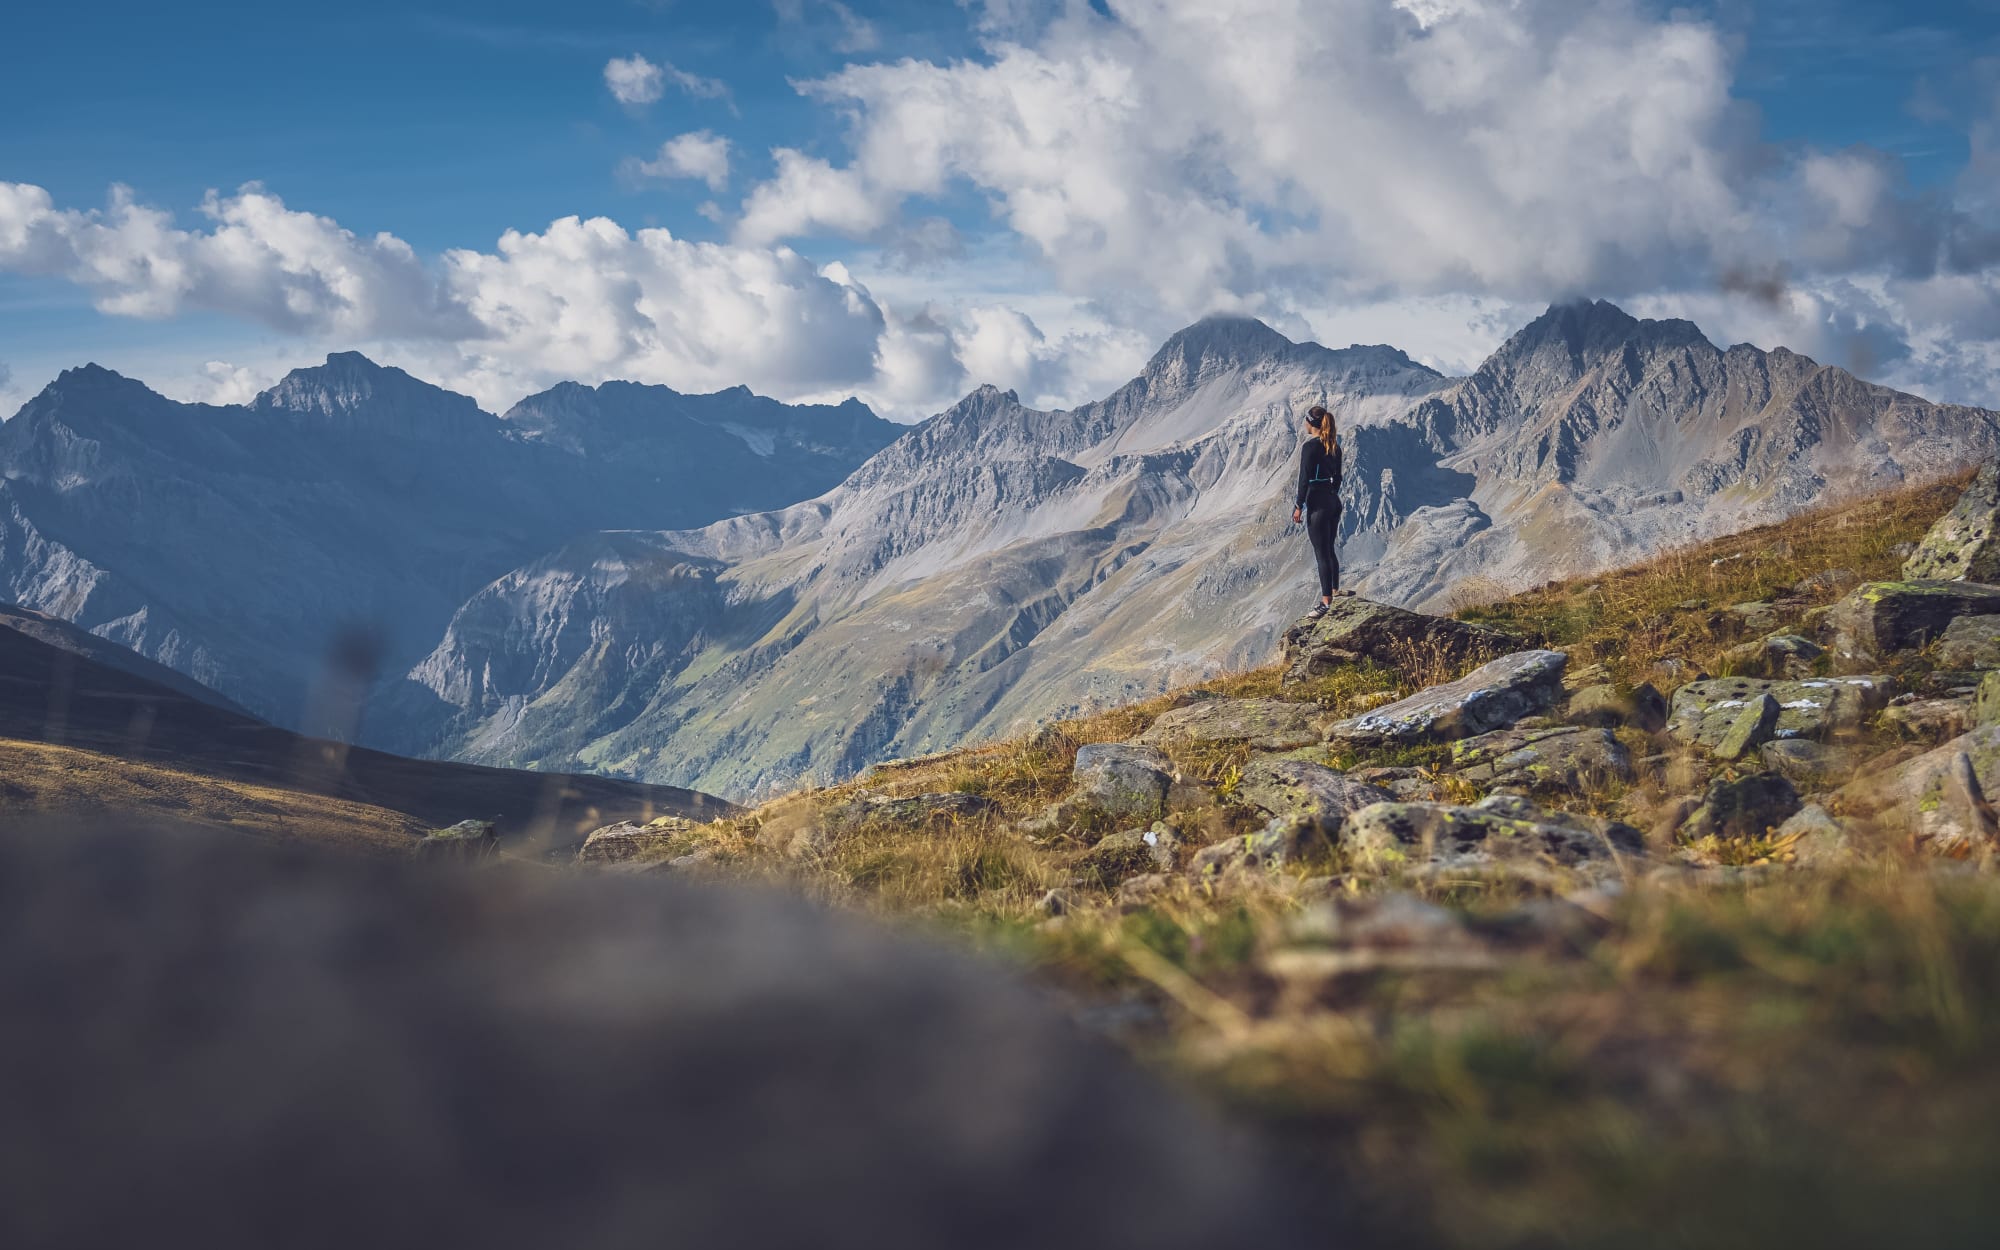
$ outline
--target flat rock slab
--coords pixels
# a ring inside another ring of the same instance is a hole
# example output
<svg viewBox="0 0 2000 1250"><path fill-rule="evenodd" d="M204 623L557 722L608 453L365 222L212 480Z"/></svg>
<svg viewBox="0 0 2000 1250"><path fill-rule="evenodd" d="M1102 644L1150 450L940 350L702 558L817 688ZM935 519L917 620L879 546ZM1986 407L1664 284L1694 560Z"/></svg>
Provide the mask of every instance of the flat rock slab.
<svg viewBox="0 0 2000 1250"><path fill-rule="evenodd" d="M1956 579L1978 582L2000 582L2000 463L1987 463L1979 472L1952 510L1936 522L1918 548L1905 563L1902 573L1907 580Z"/></svg>
<svg viewBox="0 0 2000 1250"><path fill-rule="evenodd" d="M1930 580L1866 583L1835 605L1826 620L1833 637L1832 650L1844 660L1864 661L1922 647L1943 635L1953 621L1961 617L2000 614L2000 586L1968 582Z"/></svg>
<svg viewBox="0 0 2000 1250"><path fill-rule="evenodd" d="M1940 638L1936 653L1938 667L1948 670L2000 670L2000 615L1960 616L1949 623Z"/></svg>
<svg viewBox="0 0 2000 1250"><path fill-rule="evenodd" d="M1126 743L1092 743L1078 748L1073 773L1077 800L1112 814L1154 818L1163 814L1173 775L1173 764L1155 747Z"/></svg>
<svg viewBox="0 0 2000 1250"><path fill-rule="evenodd" d="M1859 726L1865 718L1884 706L1895 691L1893 679L1880 676L1779 681L1748 678L1725 678L1689 683L1674 694L1667 731L1681 742L1714 750L1723 744L1749 707L1766 694L1777 704L1778 714L1765 740L1823 737L1837 729Z"/></svg>
<svg viewBox="0 0 2000 1250"><path fill-rule="evenodd" d="M1233 796L1237 801L1274 817L1287 817L1311 822L1331 838L1349 814L1374 803L1394 800L1395 795L1386 790L1355 779L1335 769L1313 762L1264 758L1255 760L1245 769Z"/></svg>
<svg viewBox="0 0 2000 1250"><path fill-rule="evenodd" d="M1327 733L1330 740L1365 745L1450 741L1506 728L1523 719L1552 709L1561 695L1561 679L1568 657L1559 651L1521 651L1487 663L1462 679L1430 688L1379 709L1336 723Z"/></svg>
<svg viewBox="0 0 2000 1250"><path fill-rule="evenodd" d="M1283 751L1310 745L1319 741L1325 713L1315 705L1268 699L1208 699L1165 712L1140 737L1146 745L1246 743L1258 750Z"/></svg>
<svg viewBox="0 0 2000 1250"><path fill-rule="evenodd" d="M1364 659L1392 667L1410 662L1414 658L1439 656L1454 664L1477 654L1498 654L1518 647L1518 640L1498 630L1416 612L1359 598L1336 599L1322 617L1301 619L1285 632L1282 642L1286 684L1297 683Z"/></svg>
<svg viewBox="0 0 2000 1250"><path fill-rule="evenodd" d="M648 823L622 822L599 828L587 836L575 859L580 864L618 864L665 851L674 841L697 827L694 822L674 817L667 817Z"/></svg>
<svg viewBox="0 0 2000 1250"><path fill-rule="evenodd" d="M1350 816L1341 833L1341 844L1364 866L1469 868L1504 865L1531 868L1612 870L1620 857L1637 857L1645 854L1640 832L1619 822L1545 811L1521 800L1498 795L1471 807L1437 803L1381 803Z"/></svg>
<svg viewBox="0 0 2000 1250"><path fill-rule="evenodd" d="M1563 726L1532 730L1514 729L1488 733L1453 744L1454 769L1461 778L1481 786L1574 787L1585 782L1606 780L1631 781L1635 775L1629 753L1609 729Z"/></svg>

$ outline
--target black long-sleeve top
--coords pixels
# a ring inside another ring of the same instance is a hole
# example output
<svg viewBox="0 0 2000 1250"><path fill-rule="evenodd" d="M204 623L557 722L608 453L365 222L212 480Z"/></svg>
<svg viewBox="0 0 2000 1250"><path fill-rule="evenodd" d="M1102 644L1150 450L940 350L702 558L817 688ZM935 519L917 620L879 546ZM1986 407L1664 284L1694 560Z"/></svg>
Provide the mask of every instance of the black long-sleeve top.
<svg viewBox="0 0 2000 1250"><path fill-rule="evenodd" d="M1308 438L1302 445L1295 509L1339 507L1339 488L1342 471L1342 451L1337 442L1333 451L1328 453L1318 438Z"/></svg>

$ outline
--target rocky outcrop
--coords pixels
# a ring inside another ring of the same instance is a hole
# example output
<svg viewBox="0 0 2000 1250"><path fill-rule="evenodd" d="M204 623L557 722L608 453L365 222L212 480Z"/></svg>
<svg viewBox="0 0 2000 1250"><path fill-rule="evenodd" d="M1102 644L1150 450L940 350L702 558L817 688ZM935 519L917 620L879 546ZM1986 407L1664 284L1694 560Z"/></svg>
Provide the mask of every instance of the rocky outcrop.
<svg viewBox="0 0 2000 1250"><path fill-rule="evenodd" d="M600 828L588 835L576 856L578 864L606 865L630 863L644 859L661 859L679 841L684 841L687 835L699 827L695 822L675 817L663 817L647 823L622 822Z"/></svg>
<svg viewBox="0 0 2000 1250"><path fill-rule="evenodd" d="M1530 789L1571 788L1588 783L1633 780L1634 772L1629 753L1608 728L1558 726L1544 728L1503 730L1455 742L1453 749L1453 771L1464 780L1480 786Z"/></svg>
<svg viewBox="0 0 2000 1250"><path fill-rule="evenodd" d="M1336 723L1328 732L1329 740L1368 745L1451 741L1505 728L1526 717L1548 711L1560 697L1562 673L1568 656L1556 651L1524 651L1489 662L1459 680L1430 688L1371 712Z"/></svg>
<svg viewBox="0 0 2000 1250"><path fill-rule="evenodd" d="M1936 648L1936 660L1940 668L1952 670L1985 670L2000 669L2000 615L1972 615L1956 617L1946 627Z"/></svg>
<svg viewBox="0 0 2000 1250"><path fill-rule="evenodd" d="M1992 796L2000 793L2000 723L1977 728L1883 773L1868 772L1838 791L1838 810L1873 816L1879 822L1906 830L1939 849L1967 852L1992 839Z"/></svg>
<svg viewBox="0 0 2000 1250"><path fill-rule="evenodd" d="M1470 807L1436 803L1385 803L1366 808L1349 818L1341 833L1341 845L1361 863L1379 867L1403 866L1449 868L1509 867L1528 870L1576 869L1601 872L1613 871L1619 858L1644 855L1643 841L1637 830L1618 822L1545 811L1519 798L1497 796Z"/></svg>
<svg viewBox="0 0 2000 1250"><path fill-rule="evenodd" d="M1266 758L1255 759L1244 771L1234 791L1235 800L1269 815L1311 823L1331 838L1351 813L1376 802L1392 801L1395 796L1380 788L1352 778L1335 769L1307 761Z"/></svg>
<svg viewBox="0 0 2000 1250"><path fill-rule="evenodd" d="M1746 750L1770 739L1822 738L1839 728L1853 728L1886 704L1896 688L1892 679L1881 675L1794 681L1770 681L1747 678L1724 678L1689 683L1674 694L1667 732L1684 743L1717 750L1744 719L1746 712L1768 696L1779 711L1766 732L1747 744Z"/></svg>
<svg viewBox="0 0 2000 1250"><path fill-rule="evenodd" d="M498 858L499 844L493 821L468 820L434 831L416 843L414 849L419 862L433 865L462 866L482 864Z"/></svg>
<svg viewBox="0 0 2000 1250"><path fill-rule="evenodd" d="M1173 766L1164 754L1152 747L1122 743L1092 743L1078 748L1073 771L1075 800L1116 816L1155 818L1163 814L1173 775Z"/></svg>
<svg viewBox="0 0 2000 1250"><path fill-rule="evenodd" d="M1942 635L1957 617L2000 614L2000 586L1948 581L1908 581L1866 583L1834 606L1827 623L1833 638L1832 650L1844 660L1864 662L1923 646Z"/></svg>
<svg viewBox="0 0 2000 1250"><path fill-rule="evenodd" d="M1990 461L1984 465L1951 512L1935 523L1915 552L1903 565L1903 577L1908 580L1967 580L1984 583L2000 582L2000 461Z"/></svg>
<svg viewBox="0 0 2000 1250"><path fill-rule="evenodd" d="M1440 661L1454 665L1475 656L1500 654L1517 645L1517 640L1498 631L1355 597L1336 599L1319 618L1304 618L1292 625L1281 638L1286 684L1295 684L1365 659L1391 668L1417 661Z"/></svg>
<svg viewBox="0 0 2000 1250"><path fill-rule="evenodd" d="M1184 744L1211 745L1246 743L1258 750L1285 751L1319 742L1325 716L1317 706L1272 699L1216 699L1202 700L1162 713L1141 736L1140 742L1151 745Z"/></svg>

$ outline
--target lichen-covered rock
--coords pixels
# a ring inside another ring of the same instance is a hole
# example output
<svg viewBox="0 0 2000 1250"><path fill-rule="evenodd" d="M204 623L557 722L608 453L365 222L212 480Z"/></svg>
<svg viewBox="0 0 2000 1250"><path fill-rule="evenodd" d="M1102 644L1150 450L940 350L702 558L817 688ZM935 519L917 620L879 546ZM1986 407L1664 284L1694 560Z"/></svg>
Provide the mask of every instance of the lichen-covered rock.
<svg viewBox="0 0 2000 1250"><path fill-rule="evenodd" d="M1757 838L1770 834L1799 810L1802 802L1790 780L1777 773L1756 773L1737 779L1718 779L1711 782L1702 802L1682 826L1682 835L1689 840L1712 836L1723 838Z"/></svg>
<svg viewBox="0 0 2000 1250"><path fill-rule="evenodd" d="M1813 675L1815 662L1824 654L1824 649L1809 639L1795 634L1779 633L1728 650L1722 655L1728 670L1734 675L1767 678L1785 678L1802 679Z"/></svg>
<svg viewBox="0 0 2000 1250"><path fill-rule="evenodd" d="M1328 767L1307 761L1264 758L1250 762L1233 793L1235 800L1273 817L1290 817L1314 823L1326 835L1332 837L1349 814L1373 803L1393 800L1393 794Z"/></svg>
<svg viewBox="0 0 2000 1250"><path fill-rule="evenodd" d="M1834 606L1827 619L1834 652L1844 660L1864 662L1924 646L1942 635L1954 619L1967 616L2000 614L2000 586L1965 582L1933 581L1877 582L1864 584Z"/></svg>
<svg viewBox="0 0 2000 1250"><path fill-rule="evenodd" d="M1939 579L2000 582L2000 462L1988 462L1980 471L1949 514L1939 519L1903 566L1903 576L1910 580Z"/></svg>
<svg viewBox="0 0 2000 1250"><path fill-rule="evenodd" d="M1341 832L1341 842L1359 866L1381 868L1404 866L1470 868L1503 865L1537 868L1612 871L1620 856L1643 856L1643 840L1637 830L1618 822L1545 811L1520 800L1498 795L1472 807L1435 803L1385 803L1366 808L1350 817Z"/></svg>
<svg viewBox="0 0 2000 1250"><path fill-rule="evenodd" d="M1934 853L1957 858L1986 857L2000 849L2000 821L1968 752L1961 751L1951 756L1942 771L1918 802L1918 843Z"/></svg>
<svg viewBox="0 0 2000 1250"><path fill-rule="evenodd" d="M1609 683L1598 683L1578 689L1570 697L1566 712L1567 720L1577 725L1612 729L1629 726L1648 733L1657 732L1664 727L1668 712L1667 700L1651 682L1628 688Z"/></svg>
<svg viewBox="0 0 2000 1250"><path fill-rule="evenodd" d="M1955 618L1948 624L1940 638L1936 651L1936 661L1940 668L1950 670L2000 670L2000 615L1972 615Z"/></svg>
<svg viewBox="0 0 2000 1250"><path fill-rule="evenodd" d="M1781 712L1778 703L1766 692L1753 695L1741 709L1714 748L1716 758L1725 761L1737 761L1773 738Z"/></svg>
<svg viewBox="0 0 2000 1250"><path fill-rule="evenodd" d="M1938 742L1959 736L1970 727L1973 700L1969 697L1945 697L1898 702L1880 713L1879 722L1882 727L1908 739L1919 741Z"/></svg>
<svg viewBox="0 0 2000 1250"><path fill-rule="evenodd" d="M1085 874L1108 886L1140 873L1170 872L1175 868L1179 857L1180 841L1173 829L1163 823L1156 823L1149 829L1120 831L1102 838L1078 858L1077 867Z"/></svg>
<svg viewBox="0 0 2000 1250"><path fill-rule="evenodd" d="M1328 739L1356 744L1383 744L1450 741L1506 728L1527 717L1550 710L1561 696L1561 677L1568 658L1563 652L1537 650L1518 652L1487 663L1459 680L1430 688L1379 709L1336 723L1328 732Z"/></svg>
<svg viewBox="0 0 2000 1250"><path fill-rule="evenodd" d="M1477 654L1500 654L1518 645L1518 640L1499 631L1446 618L1422 614L1356 597L1334 600L1323 617L1301 619L1286 631L1282 641L1286 684L1295 684L1365 659L1392 667L1418 657L1439 657L1454 664Z"/></svg>
<svg viewBox="0 0 2000 1250"><path fill-rule="evenodd" d="M664 817L648 823L622 822L602 827L589 834L576 856L577 863L602 865L624 863L646 857L657 857L677 839L698 827L694 822L678 817Z"/></svg>
<svg viewBox="0 0 2000 1250"><path fill-rule="evenodd" d="M1892 768L1866 771L1837 792L1837 811L1872 816L1879 823L1926 837L1944 836L1940 825L1978 813L1957 811L1974 792L1981 799L2000 792L2000 725L1986 725L1972 730L1936 748Z"/></svg>
<svg viewBox="0 0 2000 1250"><path fill-rule="evenodd" d="M1724 617L1737 628L1750 633L1767 633L1777 628L1780 622L1779 608L1768 600L1734 604L1724 610Z"/></svg>
<svg viewBox="0 0 2000 1250"><path fill-rule="evenodd" d="M1114 815L1153 818L1163 815L1174 767L1160 751L1150 746L1121 743L1092 743L1077 749L1073 773L1077 800Z"/></svg>
<svg viewBox="0 0 2000 1250"><path fill-rule="evenodd" d="M1974 698L1971 716L1973 728L1979 728L2000 725L2000 671L1986 674L1979 685Z"/></svg>
<svg viewBox="0 0 2000 1250"><path fill-rule="evenodd" d="M1769 741L1758 750L1765 767L1784 776L1802 791L1809 792L1836 787L1851 779L1856 758L1851 749L1803 738Z"/></svg>
<svg viewBox="0 0 2000 1250"><path fill-rule="evenodd" d="M1318 742L1325 715L1314 705L1271 699L1217 699L1205 700L1162 713L1141 736L1141 742L1149 745L1246 743L1258 750L1284 751Z"/></svg>
<svg viewBox="0 0 2000 1250"><path fill-rule="evenodd" d="M903 797L868 795L832 810L827 816L827 824L833 831L848 831L868 823L918 827L982 818L1000 810L998 804L980 796L955 793L932 793Z"/></svg>
<svg viewBox="0 0 2000 1250"><path fill-rule="evenodd" d="M1189 871L1195 878L1215 878L1233 873L1269 870L1309 858L1330 848L1331 840L1316 821L1278 815L1256 832L1203 847L1192 859Z"/></svg>
<svg viewBox="0 0 2000 1250"><path fill-rule="evenodd" d="M432 832L415 844L415 852L419 861L426 864L471 865L482 863L497 857L499 848L494 823L490 821L467 820Z"/></svg>
<svg viewBox="0 0 2000 1250"><path fill-rule="evenodd" d="M1476 785L1533 788L1572 788L1587 782L1610 780L1630 782L1635 776L1630 754L1610 730L1604 728L1561 726L1551 728L1504 730L1458 741L1453 748L1453 767L1458 776Z"/></svg>
<svg viewBox="0 0 2000 1250"><path fill-rule="evenodd" d="M1784 681L1730 677L1690 683L1674 693L1667 731L1681 742L1713 749L1720 745L1745 711L1757 699L1768 694L1778 706L1779 715L1769 734L1773 738L1823 737L1837 729L1855 727L1886 704L1894 692L1894 680L1880 675Z"/></svg>

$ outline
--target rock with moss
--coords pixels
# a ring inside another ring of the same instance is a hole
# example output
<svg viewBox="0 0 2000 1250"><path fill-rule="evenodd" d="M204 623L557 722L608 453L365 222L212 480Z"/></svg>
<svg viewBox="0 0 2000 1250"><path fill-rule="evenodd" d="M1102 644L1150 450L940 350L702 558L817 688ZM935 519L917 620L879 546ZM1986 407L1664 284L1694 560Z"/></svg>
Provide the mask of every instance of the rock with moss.
<svg viewBox="0 0 2000 1250"><path fill-rule="evenodd" d="M1968 582L1931 580L1865 583L1833 607L1826 621L1835 654L1847 662L1866 662L1924 646L1943 635L1953 621L1961 617L2000 614L2000 586Z"/></svg>
<svg viewBox="0 0 2000 1250"><path fill-rule="evenodd" d="M1608 728L1558 726L1548 728L1503 730L1456 742L1453 746L1453 770L1461 779L1483 787L1509 786L1530 789L1562 788L1570 790L1583 785L1633 781L1635 774L1630 754Z"/></svg>
<svg viewBox="0 0 2000 1250"><path fill-rule="evenodd" d="M1780 609L1774 603L1767 601L1755 601L1730 605L1722 614L1725 620L1735 630L1752 633L1768 633L1777 628L1780 622Z"/></svg>
<svg viewBox="0 0 2000 1250"><path fill-rule="evenodd" d="M1823 738L1838 729L1857 727L1886 704L1895 692L1894 680L1883 675L1782 681L1747 678L1725 678L1694 682L1680 688L1673 697L1667 732L1681 742L1715 750L1736 726L1747 708L1768 695L1779 710L1768 737L1776 739Z"/></svg>
<svg viewBox="0 0 2000 1250"><path fill-rule="evenodd" d="M477 865L497 858L499 847L494 821L466 820L445 828L433 831L415 844L415 852L419 861L426 864L457 865Z"/></svg>
<svg viewBox="0 0 2000 1250"><path fill-rule="evenodd" d="M2000 461L1985 464L1951 511L1937 521L1903 567L1903 576L1910 580L1941 579L2000 583Z"/></svg>
<svg viewBox="0 0 2000 1250"><path fill-rule="evenodd" d="M1315 705L1279 700L1215 698L1163 712L1141 736L1140 742L1150 746L1247 744L1257 750L1282 751L1310 745L1318 741L1326 715Z"/></svg>
<svg viewBox="0 0 2000 1250"><path fill-rule="evenodd" d="M1349 814L1373 803L1393 800L1394 794L1326 766L1308 761L1261 758L1247 766L1233 793L1234 800L1273 817L1289 817L1312 822L1331 838Z"/></svg>
<svg viewBox="0 0 2000 1250"><path fill-rule="evenodd" d="M1189 874L1198 879L1210 879L1246 872L1264 872L1324 855L1331 848L1332 840L1314 820L1277 815L1254 833L1227 839L1203 848L1194 855L1189 865Z"/></svg>
<svg viewBox="0 0 2000 1250"><path fill-rule="evenodd" d="M1336 723L1328 732L1329 740L1358 745L1382 745L1453 741L1509 727L1525 718L1552 710L1561 696L1561 678L1568 656L1558 651L1535 650L1518 652L1487 663L1461 679L1430 688L1370 712Z"/></svg>
<svg viewBox="0 0 2000 1250"><path fill-rule="evenodd" d="M1571 723L1582 726L1612 729L1629 726L1647 733L1657 732L1664 727L1668 711L1667 700L1650 681L1631 688L1606 681L1579 688L1570 696L1565 715Z"/></svg>
<svg viewBox="0 0 2000 1250"><path fill-rule="evenodd" d="M1796 634L1778 633L1730 649L1722 656L1728 672L1740 676L1801 679L1814 676L1816 662L1824 655L1824 649L1812 640Z"/></svg>
<svg viewBox="0 0 2000 1250"><path fill-rule="evenodd" d="M2000 614L1960 616L1946 626L1936 649L1935 659L1940 669L1972 671L2000 669Z"/></svg>
<svg viewBox="0 0 2000 1250"><path fill-rule="evenodd" d="M1812 792L1838 787L1852 778L1857 756L1850 748L1802 738L1768 741L1759 750L1759 757L1765 768L1784 776L1803 792Z"/></svg>
<svg viewBox="0 0 2000 1250"><path fill-rule="evenodd" d="M828 826L833 832L849 832L867 823L918 828L985 818L997 812L1000 806L991 800L972 794L949 792L900 797L867 795L829 811L825 819Z"/></svg>
<svg viewBox="0 0 2000 1250"><path fill-rule="evenodd" d="M1879 723L1882 728L1904 738L1924 742L1940 742L1961 735L1971 726L1972 697L1960 696L1899 701L1880 713Z"/></svg>
<svg viewBox="0 0 2000 1250"><path fill-rule="evenodd" d="M1984 676L1977 689L1973 702L1971 716L1972 725L1974 729L2000 725L2000 672L1992 672Z"/></svg>
<svg viewBox="0 0 2000 1250"><path fill-rule="evenodd" d="M1616 821L1547 811L1514 796L1493 796L1472 807L1437 803L1384 803L1365 808L1348 819L1339 840L1358 866L1375 869L1512 867L1534 873L1546 870L1578 870L1594 873L1614 872L1621 857L1639 857L1645 853L1640 831Z"/></svg>
<svg viewBox="0 0 2000 1250"><path fill-rule="evenodd" d="M1102 885L1111 886L1137 874L1171 872L1177 865L1180 848L1179 837L1171 827L1157 821L1151 828L1122 831L1105 836L1078 857L1076 865L1080 873Z"/></svg>
<svg viewBox="0 0 2000 1250"><path fill-rule="evenodd" d="M686 836L699 827L695 822L676 817L664 817L648 823L622 822L602 827L589 834L576 856L578 864L606 865L667 858L667 853L677 845L685 845Z"/></svg>
<svg viewBox="0 0 2000 1250"><path fill-rule="evenodd" d="M1073 773L1076 800L1113 815L1155 818L1163 814L1173 778L1173 766L1166 756L1154 747L1124 743L1091 743L1077 749Z"/></svg>
<svg viewBox="0 0 2000 1250"><path fill-rule="evenodd" d="M1781 774L1765 772L1733 779L1719 778L1711 782L1702 801L1681 827L1681 836L1690 841L1708 837L1747 839L1768 836L1801 808L1801 801L1793 784Z"/></svg>
<svg viewBox="0 0 2000 1250"><path fill-rule="evenodd" d="M2000 724L1980 726L1934 749L1889 768L1866 770L1837 793L1838 810L1870 817L1887 826L1920 834L1927 828L1952 816L1953 803L1973 794L1981 800L2000 793Z"/></svg>
<svg viewBox="0 0 2000 1250"><path fill-rule="evenodd" d="M1335 600L1323 616L1299 620L1283 635L1284 683L1296 684L1366 659L1391 668L1433 659L1454 665L1474 656L1505 653L1520 645L1515 637L1494 629L1412 611L1356 597Z"/></svg>
<svg viewBox="0 0 2000 1250"><path fill-rule="evenodd" d="M1779 704L1767 691L1751 696L1736 714L1729 728L1713 747L1716 759L1732 762L1743 758L1764 743L1773 739L1781 712Z"/></svg>

